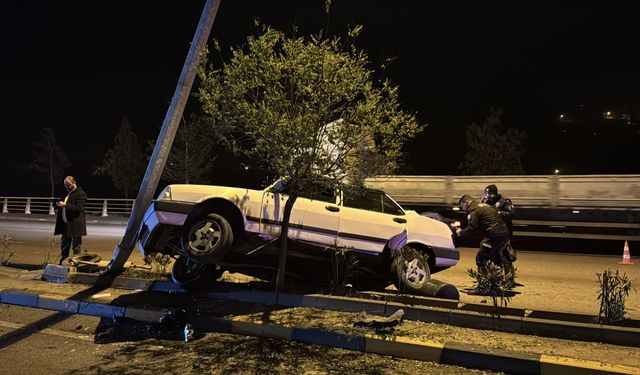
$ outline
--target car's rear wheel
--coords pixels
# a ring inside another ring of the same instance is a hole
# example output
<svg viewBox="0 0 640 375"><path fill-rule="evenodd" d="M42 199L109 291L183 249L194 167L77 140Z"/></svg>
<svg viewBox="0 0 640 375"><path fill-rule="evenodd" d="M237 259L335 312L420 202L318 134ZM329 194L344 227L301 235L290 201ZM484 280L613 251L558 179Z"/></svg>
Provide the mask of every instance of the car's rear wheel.
<svg viewBox="0 0 640 375"><path fill-rule="evenodd" d="M196 262L185 256L179 256L176 260L173 266L171 275L174 283L183 288L191 290L197 290L205 288L211 285L215 280L221 276L223 271L219 269L216 269L216 266L212 264L204 264Z"/></svg>
<svg viewBox="0 0 640 375"><path fill-rule="evenodd" d="M186 256L199 263L214 263L224 257L233 242L233 233L230 225L224 217L216 214L210 214L205 218L198 221L190 227L187 233L182 239L182 247Z"/></svg>
<svg viewBox="0 0 640 375"><path fill-rule="evenodd" d="M410 247L405 247L400 250L398 255L394 257L392 264L392 270L394 274L394 282L396 287L401 293L420 294L424 295L428 294L428 283L431 277L428 261L428 256Z"/></svg>

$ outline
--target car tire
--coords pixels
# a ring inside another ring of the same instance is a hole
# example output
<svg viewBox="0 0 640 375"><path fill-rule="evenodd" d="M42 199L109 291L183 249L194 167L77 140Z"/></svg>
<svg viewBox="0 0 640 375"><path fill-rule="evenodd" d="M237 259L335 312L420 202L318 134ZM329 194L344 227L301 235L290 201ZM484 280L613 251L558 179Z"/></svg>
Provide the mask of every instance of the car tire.
<svg viewBox="0 0 640 375"><path fill-rule="evenodd" d="M428 286L431 275L428 263L428 256L412 248L404 246L394 258L392 262L392 276L396 287L400 293L406 293L423 295L427 295L429 291Z"/></svg>
<svg viewBox="0 0 640 375"><path fill-rule="evenodd" d="M215 265L198 263L185 256L179 256L173 264L171 275L175 284L187 290L200 290L209 287L218 278L222 275L223 271L220 269L216 269Z"/></svg>
<svg viewBox="0 0 640 375"><path fill-rule="evenodd" d="M186 234L182 238L182 247L184 254L192 260L198 263L211 264L223 258L231 246L233 239L233 233L230 225L224 217L216 214L210 214L205 218L198 221L189 228Z"/></svg>

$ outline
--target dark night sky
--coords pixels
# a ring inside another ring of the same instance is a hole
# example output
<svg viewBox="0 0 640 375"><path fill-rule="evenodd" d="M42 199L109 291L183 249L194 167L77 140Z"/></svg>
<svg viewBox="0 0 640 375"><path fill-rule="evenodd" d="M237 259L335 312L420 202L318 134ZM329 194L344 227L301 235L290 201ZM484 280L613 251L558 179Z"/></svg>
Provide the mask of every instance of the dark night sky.
<svg viewBox="0 0 640 375"><path fill-rule="evenodd" d="M237 45L255 31L254 18L287 32L295 22L303 35L328 28L329 33L344 35L348 25L363 24L366 29L357 42L377 65L388 55L396 58L386 75L400 87L404 109L417 112L419 121L428 125L424 132L407 146L406 168L402 172L409 174L459 174L457 167L465 152L464 131L470 122L482 123L492 105L504 108L503 123L528 131L524 167L528 174L550 174L556 167L566 174L640 173L638 150L640 120L640 63L638 53L640 3L633 1L456 1L440 2L348 0L333 0L329 19L324 12L324 1L275 1L223 0L211 33L223 46ZM161 125L205 1L112 1L4 1L0 13L0 91L2 139L0 150L1 195L47 195L47 185L19 167L30 160L30 142L35 140L41 127L51 126L73 165L70 171L93 197L115 195L108 179L90 176L91 167L98 162L110 146L123 116L128 118L135 132L143 138L155 138ZM634 125L621 120L602 121L601 114L606 111L631 114ZM242 184L241 178L220 168L221 182ZM565 113L569 122L559 123L559 113Z"/></svg>

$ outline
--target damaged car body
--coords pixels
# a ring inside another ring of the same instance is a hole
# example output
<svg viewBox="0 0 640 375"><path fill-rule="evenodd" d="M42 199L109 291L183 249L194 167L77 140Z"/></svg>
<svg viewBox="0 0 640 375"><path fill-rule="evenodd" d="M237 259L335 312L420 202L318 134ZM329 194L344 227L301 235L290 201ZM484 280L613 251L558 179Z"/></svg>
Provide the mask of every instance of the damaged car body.
<svg viewBox="0 0 640 375"><path fill-rule="evenodd" d="M381 190L367 189L357 194L339 190L318 189L319 193L297 197L291 213L288 232L287 274L319 284L327 281L331 256L337 250L346 251L357 260L357 276L353 281L358 287L368 289L383 289L392 282L410 292L420 293L431 274L455 265L459 259L459 253L453 242L450 229L445 223L419 215L415 211L405 210ZM176 257L172 272L173 281L184 288L195 288L209 285L225 271L238 272L268 280L272 279L278 266L279 242L285 204L288 198L286 183L281 179L262 190L222 186L177 184L167 186L147 210L138 237L139 250L145 255L158 252ZM403 256L399 256L397 247L401 247ZM400 239L401 245L393 245Z"/></svg>

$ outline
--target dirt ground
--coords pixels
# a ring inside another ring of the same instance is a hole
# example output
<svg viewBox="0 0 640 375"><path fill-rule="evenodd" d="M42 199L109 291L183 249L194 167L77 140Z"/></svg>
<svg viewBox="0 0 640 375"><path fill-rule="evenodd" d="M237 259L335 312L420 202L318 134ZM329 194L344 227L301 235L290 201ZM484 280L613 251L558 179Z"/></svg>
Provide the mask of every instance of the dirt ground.
<svg viewBox="0 0 640 375"><path fill-rule="evenodd" d="M358 321L358 313L347 313L305 308L291 308L273 311L268 314L260 313L244 315L236 318L240 320L256 322L270 322L287 326L319 327L334 331L354 334L371 334L392 339L396 337L404 337L419 340L427 340L450 344L456 343L474 345L492 351L504 351L566 357L588 360L597 360L612 364L619 364L640 367L640 350L635 347L627 347L598 343L575 341L458 327L444 324L426 323L406 320L392 329L376 330L368 328L354 327L354 323Z"/></svg>
<svg viewBox="0 0 640 375"><path fill-rule="evenodd" d="M444 324L427 323L406 320L393 329L380 331L354 327L354 323L358 320L358 314L306 308L290 308L270 311L267 315L263 312L236 316L237 319L246 321L281 324L286 326L319 327L335 331L356 334L368 333L392 339L396 336L447 343L471 344L493 351L504 351L565 357L587 360L595 360L607 363L640 367L640 350L636 347L627 347L608 344L567 340L451 326ZM550 290L543 288L518 302L519 294L512 298L507 306L514 307L535 306L537 310L574 312L586 314L597 314L598 305L596 300L597 284L586 290L591 294L586 300L580 297L580 293L585 293L585 288L573 288L561 283L552 289L553 298L549 298ZM450 273L453 277L442 278L437 276L440 280L455 281L458 286L472 287L473 279L458 270L457 274ZM244 275L224 273L221 279L228 282L245 283L255 279ZM461 293L461 301L492 304L490 298ZM632 292L630 299L634 317L638 315L638 296ZM525 285L516 289L522 290L529 282L530 290L535 289L528 278L516 279ZM458 267L472 267L467 256ZM584 267L595 270L598 266ZM568 272L564 275L571 278L572 274ZM530 263L522 267L530 267Z"/></svg>

